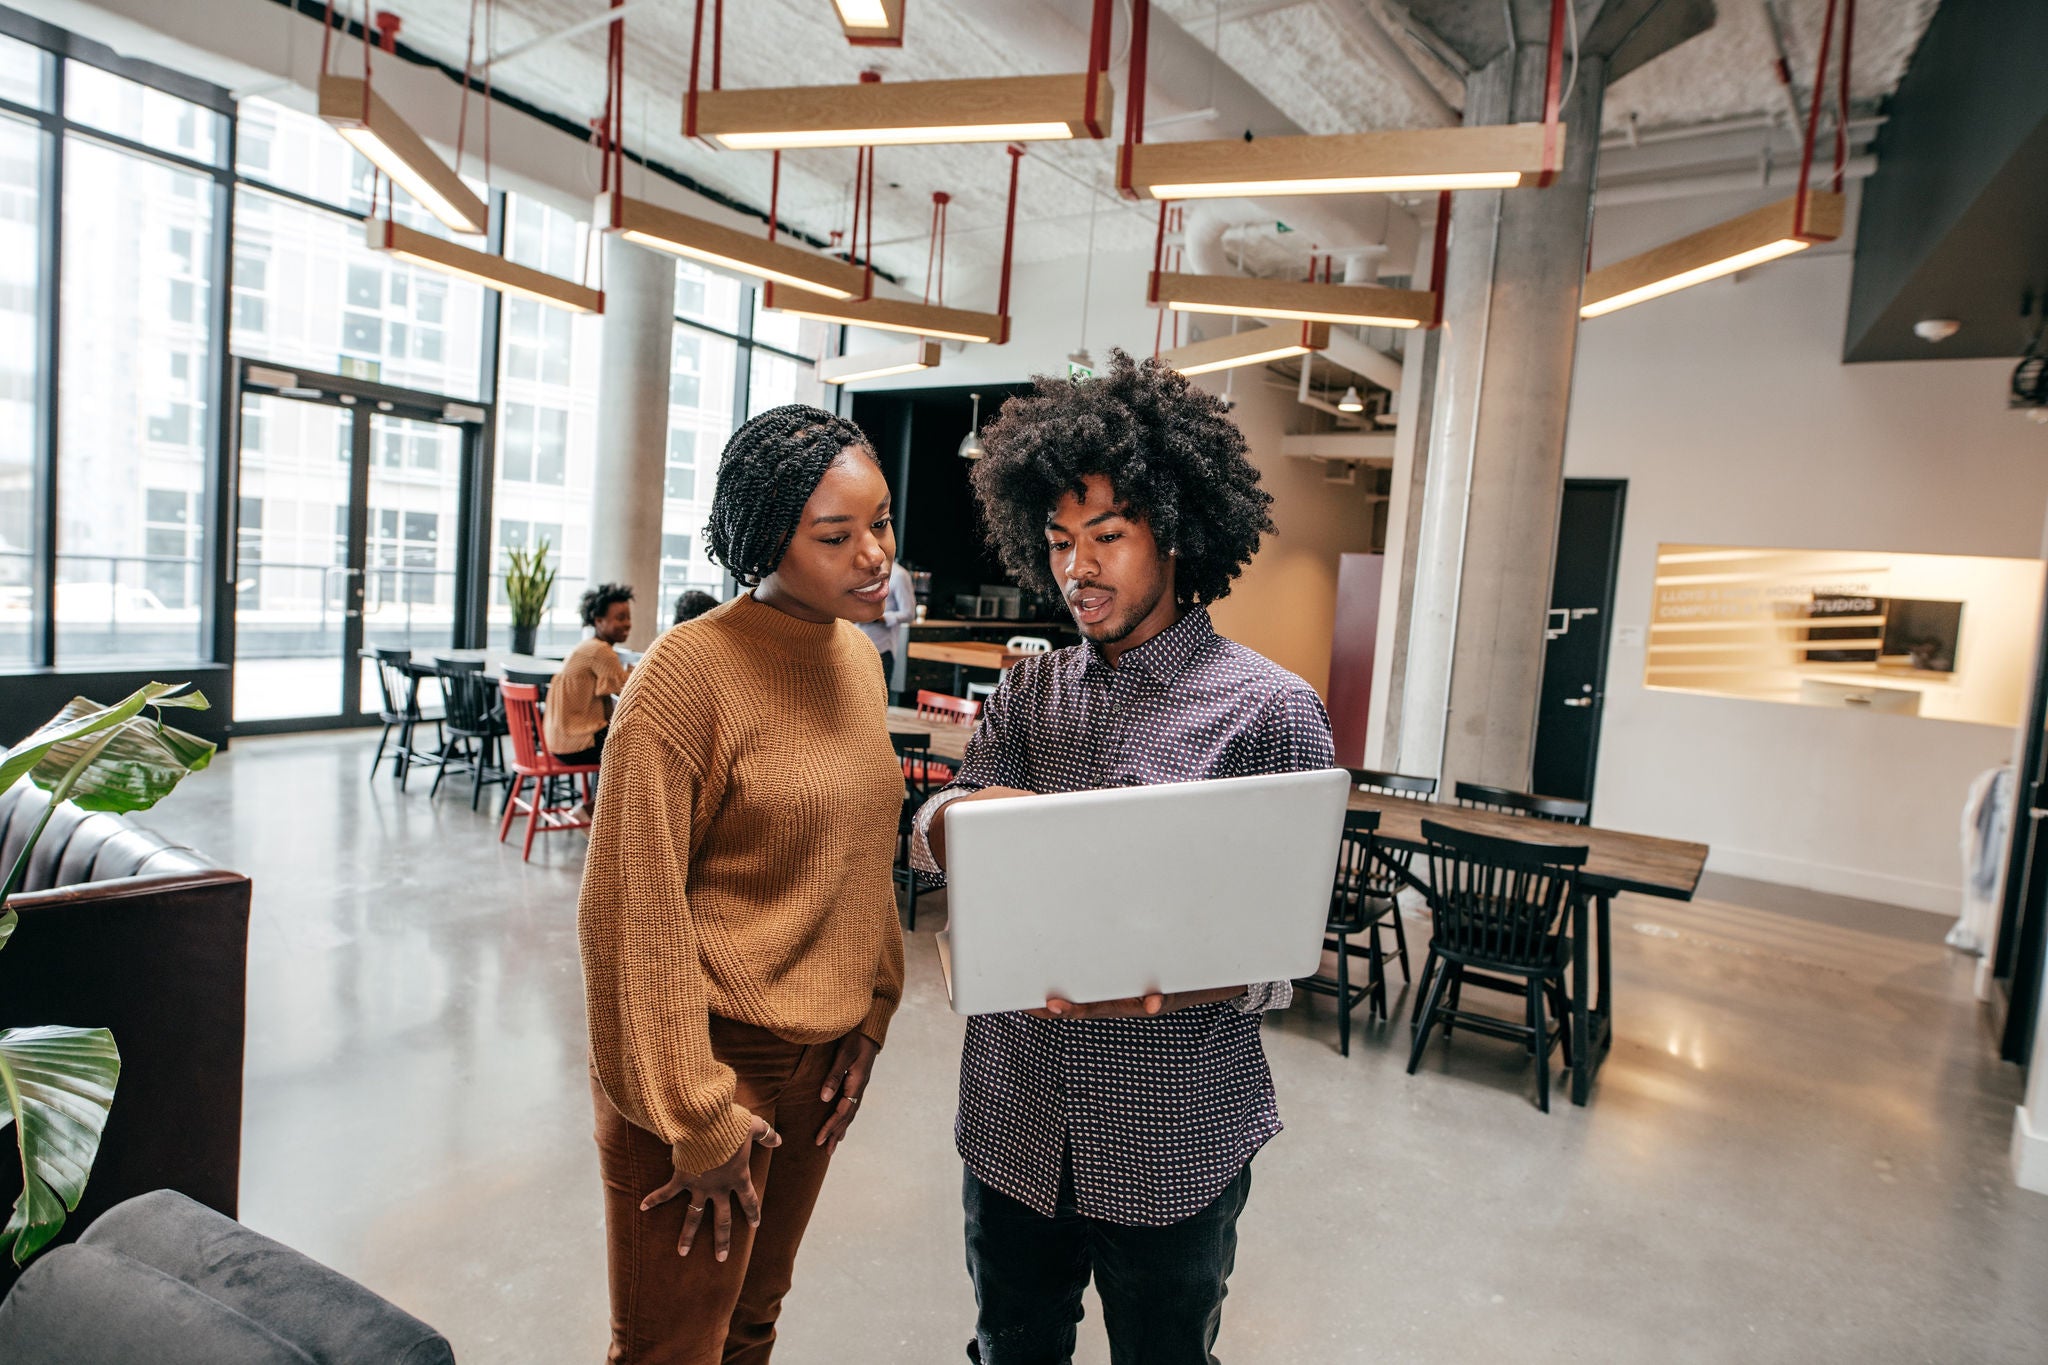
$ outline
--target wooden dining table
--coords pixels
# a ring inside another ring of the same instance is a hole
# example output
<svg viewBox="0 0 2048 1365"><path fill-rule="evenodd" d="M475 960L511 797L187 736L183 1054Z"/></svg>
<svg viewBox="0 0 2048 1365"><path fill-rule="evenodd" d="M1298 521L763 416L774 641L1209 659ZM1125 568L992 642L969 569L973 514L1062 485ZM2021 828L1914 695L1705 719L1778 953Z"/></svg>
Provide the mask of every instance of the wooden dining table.
<svg viewBox="0 0 2048 1365"><path fill-rule="evenodd" d="M1583 1106L1612 1039L1611 898L1624 891L1687 902L1694 895L1709 851L1706 845L1591 826L1581 826L1409 799L1354 789L1347 802L1349 810L1379 812L1377 839L1383 848L1425 854L1429 848L1420 828L1425 819L1461 831L1532 842L1585 847L1588 855L1578 880L1580 893L1570 906L1571 972L1572 1103ZM1427 880L1414 868L1402 868L1403 878L1427 893Z"/></svg>
<svg viewBox="0 0 2048 1365"><path fill-rule="evenodd" d="M888 710L888 725L891 732L901 734L923 734L930 737L932 758L955 765L963 761L967 743L976 728L973 724L960 723L923 716L913 708L891 706Z"/></svg>
<svg viewBox="0 0 2048 1365"><path fill-rule="evenodd" d="M973 641L915 641L907 646L908 658L951 664L954 670L953 689L955 695L964 695L964 668L990 669L1000 672L1033 655L1029 652L1012 650L1003 645Z"/></svg>

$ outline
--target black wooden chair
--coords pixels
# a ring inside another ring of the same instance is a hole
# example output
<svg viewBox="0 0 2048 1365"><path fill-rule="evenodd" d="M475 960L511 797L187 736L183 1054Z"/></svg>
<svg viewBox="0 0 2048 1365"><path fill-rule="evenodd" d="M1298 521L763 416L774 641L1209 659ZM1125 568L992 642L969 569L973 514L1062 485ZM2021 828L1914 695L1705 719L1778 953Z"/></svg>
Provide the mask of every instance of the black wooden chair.
<svg viewBox="0 0 2048 1365"><path fill-rule="evenodd" d="M1588 854L1585 845L1567 847L1468 833L1425 819L1420 827L1429 849L1429 892L1435 927L1424 971L1426 991L1407 1069L1414 1074L1433 1028L1442 1023L1448 1036L1454 1022L1474 1031L1523 1043L1536 1061L1539 1109L1549 1112L1550 1050L1561 1045L1566 1065L1572 1064L1565 983L1571 953L1564 920L1578 892L1577 879ZM1525 1003L1525 1021L1520 1025L1493 1015L1460 1010L1455 999L1464 980L1512 989L1500 977L1517 978Z"/></svg>
<svg viewBox="0 0 2048 1365"><path fill-rule="evenodd" d="M1454 793L1457 804L1462 807L1520 816L1530 816L1555 822L1579 825L1588 823L1589 806L1586 802L1461 781L1455 784Z"/></svg>
<svg viewBox="0 0 2048 1365"><path fill-rule="evenodd" d="M508 733L499 686L484 676L481 661L443 661L440 676L447 712L443 742L438 755L438 769L430 793L430 799L450 772L472 776L472 811L478 808L483 785L506 785L510 775L504 763L502 745Z"/></svg>
<svg viewBox="0 0 2048 1365"><path fill-rule="evenodd" d="M550 672L506 668L503 674L503 681L534 686L538 689L539 699L544 705L550 687L555 675Z"/></svg>
<svg viewBox="0 0 2048 1365"><path fill-rule="evenodd" d="M916 814L935 789L933 777L929 733L891 731L890 739L904 773L905 795L899 816L898 847L894 873L896 884L907 889L906 927L914 931L921 875L911 863L910 851Z"/></svg>
<svg viewBox="0 0 2048 1365"><path fill-rule="evenodd" d="M1404 983L1412 981L1404 922L1397 899L1403 888L1414 884L1410 874L1413 852L1378 846L1368 872L1368 887L1380 903L1379 916L1369 937L1376 959L1376 970L1382 983L1381 1014L1385 1017L1384 986L1384 954L1380 949L1377 925L1383 923L1391 929ZM1437 779L1361 768L1349 768L1354 786L1372 793L1425 803L1431 802L1437 788Z"/></svg>
<svg viewBox="0 0 2048 1365"><path fill-rule="evenodd" d="M1376 863L1379 811L1355 811L1346 813L1323 949L1336 955L1335 977L1318 973L1295 982L1300 989L1335 998L1339 1013L1340 1055L1348 1056L1352 1010L1368 998L1381 1021L1387 1018L1384 960L1378 929L1389 905L1377 888L1380 871ZM1349 965L1353 956L1367 959L1366 982L1354 984ZM1362 933L1369 939L1364 946L1351 941Z"/></svg>
<svg viewBox="0 0 2048 1365"><path fill-rule="evenodd" d="M419 702L416 680L409 671L412 664L411 650L402 648L376 648L373 656L381 697L379 719L383 728L370 773L372 783L395 729L399 743L392 753L393 773L402 791L411 766L415 763L433 762L433 754L441 747L443 715L423 710ZM429 722L436 727L436 750L423 753L417 751L414 744L417 726Z"/></svg>

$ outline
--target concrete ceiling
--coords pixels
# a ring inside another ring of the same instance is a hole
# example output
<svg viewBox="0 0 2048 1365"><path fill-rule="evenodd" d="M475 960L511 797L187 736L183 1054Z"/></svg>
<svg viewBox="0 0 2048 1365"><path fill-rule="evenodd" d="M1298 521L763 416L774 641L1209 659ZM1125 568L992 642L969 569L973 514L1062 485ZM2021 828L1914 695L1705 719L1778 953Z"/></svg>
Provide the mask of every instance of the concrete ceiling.
<svg viewBox="0 0 2048 1365"><path fill-rule="evenodd" d="M1425 27L1426 0L1155 0L1147 135L1160 140L1304 131L1320 133L1440 123L1462 100L1458 45ZM851 83L869 66L895 80L1079 71L1085 65L1089 0L915 0L902 49L854 48L845 41L829 0L736 0L727 6L723 81L728 87ZM1825 0L1721 0L1714 28L1619 79L1607 95L1608 130L1653 129L1784 112L1788 101L1775 75L1774 10L1794 72L1810 73ZM999 253L1007 157L994 145L881 150L874 239L878 266L921 286L932 191L952 193L950 275L966 281L947 301L977 307ZM660 0L633 8L627 23L627 137L630 145L742 201L766 206L771 168L767 153L712 152L680 136L680 101L687 82L694 3ZM1114 153L1107 144L1039 142L1025 161L1017 250L1020 262L1082 255L1092 229L1097 253L1149 249L1154 210L1121 202L1109 187ZM496 68L496 85L580 125L602 108L606 35L600 29L547 44ZM1873 105L1894 90L1938 0L1861 0L1852 85L1858 105ZM821 238L850 220L852 151L786 153L780 210L785 221ZM447 63L462 64L470 0L391 0L405 22L400 40ZM501 52L593 17L600 0L498 0L494 49ZM1308 243L1251 234L1248 267L1280 268ZM1331 211L1383 223L1385 207L1325 201ZM1475 25L1499 24L1498 5L1461 6ZM1127 42L1120 4L1114 44L1120 59Z"/></svg>

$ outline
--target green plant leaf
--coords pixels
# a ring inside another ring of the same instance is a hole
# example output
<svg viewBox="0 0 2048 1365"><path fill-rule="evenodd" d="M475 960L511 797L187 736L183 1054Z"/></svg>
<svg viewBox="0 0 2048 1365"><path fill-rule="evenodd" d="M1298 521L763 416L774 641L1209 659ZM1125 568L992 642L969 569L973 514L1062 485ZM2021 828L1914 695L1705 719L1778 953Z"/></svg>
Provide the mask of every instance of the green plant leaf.
<svg viewBox="0 0 2048 1365"><path fill-rule="evenodd" d="M7 1110L0 1114L0 1129L14 1125L23 1177L23 1190L6 1225L0 1229L0 1248L8 1248L19 1267L56 1236L82 1196L109 1115L120 1070L120 1055L109 1030L47 1026L0 1031L0 1088L4 1088Z"/></svg>
<svg viewBox="0 0 2048 1365"><path fill-rule="evenodd" d="M18 922L18 915L12 911L0 911L0 948L4 948L16 926Z"/></svg>
<svg viewBox="0 0 2048 1365"><path fill-rule="evenodd" d="M113 724L111 734L97 733L68 738L48 747L32 771L33 781L54 793L70 775L69 799L84 810L128 812L150 809L186 776L207 766L216 750L214 743L142 716L132 716ZM76 698L60 712L54 723L60 725L103 709L86 699ZM85 767L71 776L82 760ZM87 752L97 743L98 753Z"/></svg>
<svg viewBox="0 0 2048 1365"><path fill-rule="evenodd" d="M8 750L0 765L0 792L10 788L24 774L36 766L53 746L76 740L139 715L146 705L205 705L203 697L177 698L186 684L150 683L118 702L106 707L77 697L59 715Z"/></svg>

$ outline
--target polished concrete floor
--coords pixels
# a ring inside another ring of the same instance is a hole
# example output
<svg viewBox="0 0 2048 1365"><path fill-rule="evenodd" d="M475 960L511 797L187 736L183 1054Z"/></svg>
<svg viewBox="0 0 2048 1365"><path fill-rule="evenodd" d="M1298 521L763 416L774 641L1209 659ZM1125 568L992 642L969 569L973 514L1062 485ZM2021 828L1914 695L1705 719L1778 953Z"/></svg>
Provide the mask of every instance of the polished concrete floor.
<svg viewBox="0 0 2048 1365"><path fill-rule="evenodd" d="M1968 991L1972 964L1943 948L1935 918L1717 880L1691 905L1625 897L1616 907L1618 1039L1588 1108L1536 1112L1530 1073L1511 1045L1463 1035L1406 1077L1403 1029L1367 1028L1340 1058L1330 1001L1299 1004L1266 1034L1288 1130L1260 1156L1218 1355L1240 1365L1443 1361L2015 1362L2048 1360L2048 1199L2013 1187L2005 1157L2021 1076L1991 1057ZM589 1119L574 912L583 836L556 836L526 865L461 794L364 781L374 735L244 740L146 820L254 877L242 1210L247 1221L358 1278L444 1330L465 1365L565 1365L602 1360L605 1316L600 1207ZM927 913L909 947L909 989L861 1121L839 1156L805 1247L776 1360L792 1365L960 1361L971 1321L950 1130L960 1025L942 999ZM1092 1306L1078 1361L1103 1365L1108 1353Z"/></svg>

